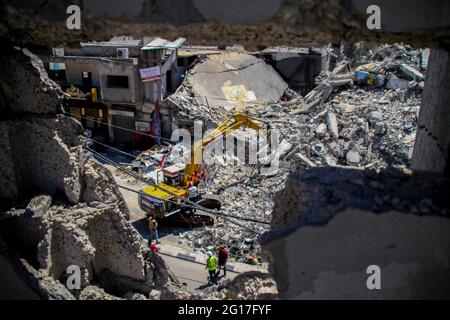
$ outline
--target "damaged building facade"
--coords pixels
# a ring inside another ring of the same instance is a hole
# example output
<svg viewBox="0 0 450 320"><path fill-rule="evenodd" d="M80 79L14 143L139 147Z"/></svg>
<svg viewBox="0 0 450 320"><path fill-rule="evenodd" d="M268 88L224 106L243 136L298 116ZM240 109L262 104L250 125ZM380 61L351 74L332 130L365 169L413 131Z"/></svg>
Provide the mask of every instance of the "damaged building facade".
<svg viewBox="0 0 450 320"><path fill-rule="evenodd" d="M93 136L128 148L149 144L149 137L138 133L151 134L152 130L153 114L157 101L159 105L166 97L178 87L182 80L182 76L185 71L184 61L178 62L177 51L186 39L180 38L173 42L158 38L133 39L132 37L116 37L106 42L94 42L80 43L80 48L54 48L47 64L50 77L58 83L68 95L66 111L80 120L86 128L92 131ZM162 135L166 135L170 133L171 126L168 112L165 108L161 108ZM121 130L116 127L122 127L128 130Z"/></svg>

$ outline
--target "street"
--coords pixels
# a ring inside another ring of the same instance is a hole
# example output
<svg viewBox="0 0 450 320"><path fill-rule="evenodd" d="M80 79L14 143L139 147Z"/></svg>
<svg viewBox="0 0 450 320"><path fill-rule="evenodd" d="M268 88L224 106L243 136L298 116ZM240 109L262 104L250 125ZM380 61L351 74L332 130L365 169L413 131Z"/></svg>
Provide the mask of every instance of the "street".
<svg viewBox="0 0 450 320"><path fill-rule="evenodd" d="M203 289L209 286L207 278L208 276L208 272L205 268L205 265L173 257L167 255L161 254L161 256L165 262L166 262L170 269L177 277L180 282L185 284L190 289L194 290L198 290ZM239 274L233 272L227 271L227 277L231 280L235 278ZM220 276L222 277L224 271L221 271Z"/></svg>

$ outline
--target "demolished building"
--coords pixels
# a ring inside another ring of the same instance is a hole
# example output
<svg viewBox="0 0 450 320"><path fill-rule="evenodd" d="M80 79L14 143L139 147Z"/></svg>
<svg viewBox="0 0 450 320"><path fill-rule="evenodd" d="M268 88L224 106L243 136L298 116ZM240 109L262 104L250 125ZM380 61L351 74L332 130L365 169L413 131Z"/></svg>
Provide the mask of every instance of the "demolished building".
<svg viewBox="0 0 450 320"><path fill-rule="evenodd" d="M416 119L420 106L423 80L407 72L400 66L405 65L419 73L425 72L420 63L421 50L398 44L394 46L376 46L366 55L366 50L360 50L353 56L344 58L358 61L352 64L345 59L338 63L332 71L324 70L316 77L316 87L303 97L285 86L264 103L248 101L245 89L242 102L235 98L230 100L220 94L223 89L222 83L239 84L248 77L237 78L243 70L226 69L228 56L242 57L241 53L215 54L193 68L177 93L168 98L174 103L175 116L186 124L190 121L202 121L207 129L222 119L237 111L246 113L266 123L274 131L279 133L279 148L273 151L280 160L279 166L270 174L261 175L261 165L252 166L228 152L223 159L217 159L215 164L206 168L208 172L206 182L208 192L218 195L222 203L221 210L224 214L232 215L238 213L242 218L267 221L271 218L273 206L278 194L283 192L285 180L298 168L335 167L346 167L380 171L390 167L402 169L410 167L417 126ZM247 263L267 265L258 245L259 235L267 231L269 225L239 221L250 229L243 229L218 218L215 225L196 229L182 233L178 242L199 251L205 252L224 242L228 246L233 260ZM358 76L363 69L375 63L379 65L378 73L383 75L382 81L370 83L359 80ZM402 79L408 86L400 88L391 88L392 79ZM273 81L261 76L259 82L269 87L279 77L274 75ZM245 132L235 132L236 139L246 140ZM373 47L369 44L358 43L357 48ZM244 69L249 75L256 76L251 69ZM210 70L205 75L197 70ZM385 53L380 61L380 52ZM217 71L221 76L215 77Z"/></svg>
<svg viewBox="0 0 450 320"><path fill-rule="evenodd" d="M274 70L262 60L244 53L234 52L228 52L219 54L210 55L203 61L197 64L190 70L185 80L177 91L167 99L173 104L172 109L174 121L173 126L192 125L195 120L205 120L205 115L210 114L209 120L213 121L210 127L222 120L226 114L244 112L249 105L259 105L279 100L288 86Z"/></svg>
<svg viewBox="0 0 450 320"><path fill-rule="evenodd" d="M141 146L148 146L154 141L145 136L152 131L154 106L167 97L170 93L174 92L181 82L185 69L183 59L178 59L177 52L186 39L180 38L174 41L170 41L156 37L145 37L141 39L134 39L133 37L121 36L102 42L81 42L79 48L53 48L51 56L43 56L50 78L59 84L67 95L65 101L67 114L79 120L87 130L91 131L93 137L102 141L130 148ZM161 113L162 131L163 136L171 133L170 113L164 108ZM125 127L128 131L116 128Z"/></svg>

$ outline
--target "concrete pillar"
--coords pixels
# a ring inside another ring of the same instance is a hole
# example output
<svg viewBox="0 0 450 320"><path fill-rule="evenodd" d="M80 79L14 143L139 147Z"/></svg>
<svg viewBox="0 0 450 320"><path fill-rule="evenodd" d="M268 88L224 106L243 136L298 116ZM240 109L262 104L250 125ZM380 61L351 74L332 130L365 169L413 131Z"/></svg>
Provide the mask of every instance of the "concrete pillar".
<svg viewBox="0 0 450 320"><path fill-rule="evenodd" d="M415 170L426 171L450 174L450 164L448 158L450 143L450 63L448 51L432 49L429 59L424 91L422 98L420 113L418 120L419 127L417 132L412 161L412 168Z"/></svg>

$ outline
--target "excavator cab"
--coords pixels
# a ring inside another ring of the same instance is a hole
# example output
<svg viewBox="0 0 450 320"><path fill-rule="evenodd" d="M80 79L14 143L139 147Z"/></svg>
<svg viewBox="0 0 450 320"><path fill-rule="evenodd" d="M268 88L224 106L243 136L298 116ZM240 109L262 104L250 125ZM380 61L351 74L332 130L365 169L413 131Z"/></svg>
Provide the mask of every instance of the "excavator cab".
<svg viewBox="0 0 450 320"><path fill-rule="evenodd" d="M161 169L163 170L165 182L169 185L173 187L179 188L182 184L183 176L186 165L184 164L178 163L180 164L174 164L168 167Z"/></svg>

